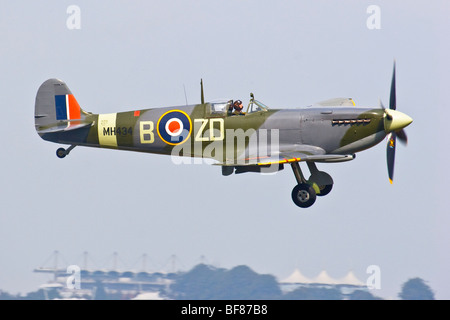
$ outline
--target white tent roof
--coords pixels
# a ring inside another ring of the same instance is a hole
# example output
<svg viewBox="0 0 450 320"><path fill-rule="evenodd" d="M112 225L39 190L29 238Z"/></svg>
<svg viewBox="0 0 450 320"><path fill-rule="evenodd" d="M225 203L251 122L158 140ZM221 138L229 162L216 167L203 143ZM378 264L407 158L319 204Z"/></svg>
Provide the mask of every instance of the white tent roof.
<svg viewBox="0 0 450 320"><path fill-rule="evenodd" d="M340 284L349 285L363 286L366 285L356 277L352 271L348 272L346 276L340 279L335 279L330 276L325 270L321 271L315 278L311 279L306 277L301 273L299 269L295 269L293 273L288 277L281 281L281 283L289 283L293 284L295 283L312 284L310 283L325 284L336 285Z"/></svg>
<svg viewBox="0 0 450 320"><path fill-rule="evenodd" d="M338 284L338 283L335 279L331 278L325 270L322 270L317 277L313 279L313 283L326 284Z"/></svg>
<svg viewBox="0 0 450 320"><path fill-rule="evenodd" d="M312 283L312 281L301 273L299 269L295 269L293 273L288 277L285 279L280 282L282 283Z"/></svg>

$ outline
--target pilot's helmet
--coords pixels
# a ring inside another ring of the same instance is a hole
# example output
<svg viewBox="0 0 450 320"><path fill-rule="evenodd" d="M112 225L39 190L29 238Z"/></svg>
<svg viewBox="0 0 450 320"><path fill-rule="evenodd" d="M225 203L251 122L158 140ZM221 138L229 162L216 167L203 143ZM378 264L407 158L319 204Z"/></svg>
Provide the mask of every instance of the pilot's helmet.
<svg viewBox="0 0 450 320"><path fill-rule="evenodd" d="M235 103L235 105L241 105L242 103L242 101L240 100L236 100Z"/></svg>

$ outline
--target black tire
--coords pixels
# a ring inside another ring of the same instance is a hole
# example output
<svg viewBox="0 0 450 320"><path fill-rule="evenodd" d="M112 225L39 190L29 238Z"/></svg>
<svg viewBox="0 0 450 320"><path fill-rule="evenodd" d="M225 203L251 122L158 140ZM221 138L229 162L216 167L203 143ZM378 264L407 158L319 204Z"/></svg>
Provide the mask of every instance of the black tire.
<svg viewBox="0 0 450 320"><path fill-rule="evenodd" d="M291 196L294 203L298 206L302 208L306 208L312 206L316 200L316 193L314 189L310 185L306 184L299 184L293 188Z"/></svg>
<svg viewBox="0 0 450 320"><path fill-rule="evenodd" d="M63 158L67 155L66 152L67 151L63 148L58 148L56 152L57 157L62 159Z"/></svg>
<svg viewBox="0 0 450 320"><path fill-rule="evenodd" d="M318 196L324 196L330 193L332 189L333 185L331 184L329 185L319 186L320 190L320 193L316 195Z"/></svg>

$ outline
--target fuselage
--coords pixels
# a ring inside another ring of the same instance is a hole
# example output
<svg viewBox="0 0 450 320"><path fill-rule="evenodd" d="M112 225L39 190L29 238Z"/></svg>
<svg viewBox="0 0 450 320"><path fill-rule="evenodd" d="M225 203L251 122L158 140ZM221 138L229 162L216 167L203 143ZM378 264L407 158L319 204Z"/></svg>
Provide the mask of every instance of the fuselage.
<svg viewBox="0 0 450 320"><path fill-rule="evenodd" d="M40 134L43 139L59 143L77 145L181 156L214 158L219 161L232 156L238 158L248 148L265 148L275 140L281 151L301 145L305 145L323 149L326 154L347 154L359 152L375 145L384 139L386 135L384 124L385 113L382 109L368 108L332 107L293 109L261 109L241 115L230 114L213 103L205 103L196 105L158 108L106 114L96 114L84 113L84 121L92 124L81 129ZM234 150L216 152L221 147Z"/></svg>

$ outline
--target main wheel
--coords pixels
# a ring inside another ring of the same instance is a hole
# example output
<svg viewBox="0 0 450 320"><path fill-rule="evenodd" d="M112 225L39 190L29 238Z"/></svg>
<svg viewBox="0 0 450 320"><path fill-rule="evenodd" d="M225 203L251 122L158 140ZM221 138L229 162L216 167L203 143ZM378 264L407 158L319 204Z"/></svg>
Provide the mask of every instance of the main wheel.
<svg viewBox="0 0 450 320"><path fill-rule="evenodd" d="M62 159L63 158L67 155L66 150L63 148L58 148L56 152L57 157Z"/></svg>
<svg viewBox="0 0 450 320"><path fill-rule="evenodd" d="M295 186L292 191L292 199L295 204L300 207L305 208L312 206L316 200L316 193L314 189L310 185L306 184L298 184L300 185Z"/></svg>
<svg viewBox="0 0 450 320"><path fill-rule="evenodd" d="M333 186L334 185L331 184L327 185L319 186L320 192L320 193L316 195L318 196L324 196L331 192Z"/></svg>

